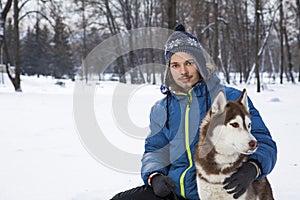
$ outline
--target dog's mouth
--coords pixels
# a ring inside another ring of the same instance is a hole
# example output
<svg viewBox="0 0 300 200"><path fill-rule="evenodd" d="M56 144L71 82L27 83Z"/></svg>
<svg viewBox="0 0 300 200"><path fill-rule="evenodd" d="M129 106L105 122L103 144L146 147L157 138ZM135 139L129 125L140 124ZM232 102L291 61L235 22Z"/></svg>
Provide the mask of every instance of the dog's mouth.
<svg viewBox="0 0 300 200"><path fill-rule="evenodd" d="M251 149L245 150L247 151L240 150L237 146L233 144L233 146L236 150L238 153L245 155L250 155L256 152L257 148L253 150Z"/></svg>

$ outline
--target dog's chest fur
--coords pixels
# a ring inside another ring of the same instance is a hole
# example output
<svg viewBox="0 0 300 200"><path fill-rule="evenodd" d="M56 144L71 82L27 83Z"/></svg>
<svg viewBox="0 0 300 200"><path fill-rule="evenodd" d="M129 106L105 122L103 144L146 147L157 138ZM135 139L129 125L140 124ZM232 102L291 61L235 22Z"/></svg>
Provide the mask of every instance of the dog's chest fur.
<svg viewBox="0 0 300 200"><path fill-rule="evenodd" d="M210 154L211 158L215 158L216 162L210 161L204 159L200 162L205 162L209 165L199 165L199 162L196 162L197 174L198 195L200 194L201 199L208 200L233 200L232 194L228 194L224 188L223 182L226 178L231 176L236 168L240 166L242 161L244 161L245 157L240 157L239 155L223 158L225 157L215 154L214 156ZM244 194L238 199L246 199Z"/></svg>
<svg viewBox="0 0 300 200"><path fill-rule="evenodd" d="M201 199L208 200L231 200L233 199L232 194L228 194L224 188L222 187L224 187L223 183L226 178L230 176L234 172L229 172L225 174L222 173L222 171L230 168L233 167L232 165L220 166L219 171L220 169L220 174L207 174L204 169L200 166L196 164L197 170L197 171L202 173L197 173L198 194L200 194ZM238 199L245 199L243 196Z"/></svg>
<svg viewBox="0 0 300 200"><path fill-rule="evenodd" d="M198 191L199 194L201 194L200 197L201 199L208 200L231 200L233 199L232 194L228 194L225 190L224 191L223 184L212 184L207 182L200 178L197 178L197 183L200 187L200 189ZM245 195L244 195L239 198L239 199L244 200L246 200Z"/></svg>

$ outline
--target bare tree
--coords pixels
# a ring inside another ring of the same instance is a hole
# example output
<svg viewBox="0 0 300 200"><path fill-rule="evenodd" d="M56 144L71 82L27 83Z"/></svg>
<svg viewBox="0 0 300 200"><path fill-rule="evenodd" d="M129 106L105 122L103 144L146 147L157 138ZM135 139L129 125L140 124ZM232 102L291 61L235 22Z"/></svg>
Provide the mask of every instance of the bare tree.
<svg viewBox="0 0 300 200"><path fill-rule="evenodd" d="M219 47L218 42L219 44L219 18L218 20L219 16L219 2L218 0L214 0L214 30L213 47L213 59L216 64L218 63L218 59Z"/></svg>
<svg viewBox="0 0 300 200"><path fill-rule="evenodd" d="M293 74L293 70L292 55L291 49L288 37L287 29L285 25L283 28L283 33L285 38L285 42L287 51L287 55L288 69L289 75L291 79L292 83L295 83L295 79Z"/></svg>
<svg viewBox="0 0 300 200"><path fill-rule="evenodd" d="M88 50L87 49L87 30L88 22L86 16L86 10L87 4L86 0L74 0L74 3L77 5L79 5L79 9L75 10L78 12L78 10L81 14L81 22L79 26L80 28L83 32L82 40L82 44L80 50L81 56L81 60L85 59L87 55ZM87 67L84 66L82 71L85 78L86 82L88 82L88 71Z"/></svg>
<svg viewBox="0 0 300 200"><path fill-rule="evenodd" d="M4 42L5 44L5 26L7 15L10 9L12 4L12 0L8 0L5 5L3 10L2 10L1 11L1 17L0 15L1 19L0 18L1 22L1 30L0 47L2 50L3 44ZM1 9L2 9L2 3L1 1Z"/></svg>
<svg viewBox="0 0 300 200"><path fill-rule="evenodd" d="M280 34L279 32L280 36L280 83L283 84L283 80L284 66L284 49L283 42L284 38L283 34L284 36L283 30L284 32L283 23L284 18L283 7L283 2L284 1L280 0L280 20L279 24L280 28Z"/></svg>
<svg viewBox="0 0 300 200"><path fill-rule="evenodd" d="M146 9L145 8L144 17L145 25L146 27L150 27L152 26L153 18L155 7L155 2L152 0L146 0L144 5ZM150 72L150 67L146 67L147 76L146 81L147 79L147 83L151 83L151 73L152 75L152 84L156 84L155 67L155 66L156 65L152 64L151 70ZM147 52L148 51L144 51L146 54L147 55L143 55L146 57L147 63L155 63L154 62L154 53L153 49L150 49L148 55ZM153 42L152 39L152 33L150 29L149 31L149 41L147 42L151 43Z"/></svg>
<svg viewBox="0 0 300 200"><path fill-rule="evenodd" d="M173 29L175 27L176 23L176 0L168 0L167 3L167 9L168 23L168 27L169 29Z"/></svg>
<svg viewBox="0 0 300 200"><path fill-rule="evenodd" d="M81 27L83 31L83 38L82 45L83 43L82 48L83 46L82 51L82 56L84 59L87 55L87 27L88 23L86 17L86 0L75 0L76 5L77 4L80 4L80 9L79 9L81 13Z"/></svg>
<svg viewBox="0 0 300 200"><path fill-rule="evenodd" d="M4 44L4 59L6 63L6 68L8 76L13 85L16 92L22 92L21 86L20 73L20 67L19 48L19 12L20 10L18 6L18 0L13 0L13 9L14 13L13 18L14 18L13 31L14 44L13 48L14 56L14 61L15 73L14 77L10 70L9 59L8 47L7 46L5 42ZM10 8L12 1L7 1L11 3L10 4L9 8Z"/></svg>
<svg viewBox="0 0 300 200"><path fill-rule="evenodd" d="M296 28L298 31L297 39L298 43L298 56L297 54L298 58L298 62L297 62L299 67L298 72L298 82L300 82L300 67L299 60L300 60L299 58L300 54L299 56L300 48L300 0L296 0L296 5L297 21L297 26Z"/></svg>
<svg viewBox="0 0 300 200"><path fill-rule="evenodd" d="M259 49L259 40L260 36L259 34L260 28L259 30L260 14L260 0L256 0L255 7L255 21L256 25L255 44L255 67L257 83L257 92L260 92L260 82L259 65L259 55L258 57Z"/></svg>
<svg viewBox="0 0 300 200"><path fill-rule="evenodd" d="M30 0L26 0L21 2L18 1L20 0L8 0L5 7L3 12L2 13L2 17L5 22L6 16L7 14L10 9L12 4L13 4L13 36L12 34L13 40L13 55L9 55L8 47L4 41L4 59L6 63L6 67L8 76L14 87L15 91L20 92L22 92L21 85L21 80L20 76L21 72L20 61L20 34L19 29L20 21L32 13L36 13L43 16L43 18L48 19L47 16L43 15L40 11L36 10L32 10L25 13L24 15L20 16L20 13L23 8L27 5ZM14 76L11 72L9 64L10 59L8 58L13 57L13 63L15 68L14 72ZM45 2L47 1L42 1Z"/></svg>

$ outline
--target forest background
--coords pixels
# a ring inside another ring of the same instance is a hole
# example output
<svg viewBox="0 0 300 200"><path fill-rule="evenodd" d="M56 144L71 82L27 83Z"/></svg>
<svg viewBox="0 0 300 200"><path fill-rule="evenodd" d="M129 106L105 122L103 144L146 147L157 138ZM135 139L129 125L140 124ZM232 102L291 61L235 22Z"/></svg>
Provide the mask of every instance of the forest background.
<svg viewBox="0 0 300 200"><path fill-rule="evenodd" d="M51 76L57 79L74 79L79 78L88 82L91 79L103 79L103 74L110 74L112 79L125 83L140 84L144 83L155 84L160 83L164 70L164 55L162 50L150 48L141 49L129 52L111 61L110 65L105 67L105 71L98 71L89 66L83 66L82 62L93 49L107 39L115 35L126 35L132 30L142 27L156 27L173 29L177 23L183 23L189 31L196 35L203 46L211 56L226 83L248 83L251 78L256 78L257 92L262 88L261 79L261 74L266 73L270 81L280 80L280 83L300 81L299 73L300 69L299 55L300 41L300 5L299 0L209 0L200 1L196 0L116 0L112 1L104 0L74 0L70 1L54 0L0 0L1 12L0 27L1 61L0 73L7 73L16 91L22 91L21 82L21 75Z"/></svg>

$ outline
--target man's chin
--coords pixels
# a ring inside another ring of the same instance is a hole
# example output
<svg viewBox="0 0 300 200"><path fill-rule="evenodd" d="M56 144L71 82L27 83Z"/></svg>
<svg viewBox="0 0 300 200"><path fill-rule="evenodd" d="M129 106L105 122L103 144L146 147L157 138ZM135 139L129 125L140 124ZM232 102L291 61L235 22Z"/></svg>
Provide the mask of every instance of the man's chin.
<svg viewBox="0 0 300 200"><path fill-rule="evenodd" d="M181 86L183 88L187 91L191 89L193 87L189 84L185 84Z"/></svg>
<svg viewBox="0 0 300 200"><path fill-rule="evenodd" d="M179 82L178 82L175 84L181 88L182 89L178 89L183 91L186 92L187 92L195 86L199 81L195 83L194 83L190 81L185 82L181 81Z"/></svg>

